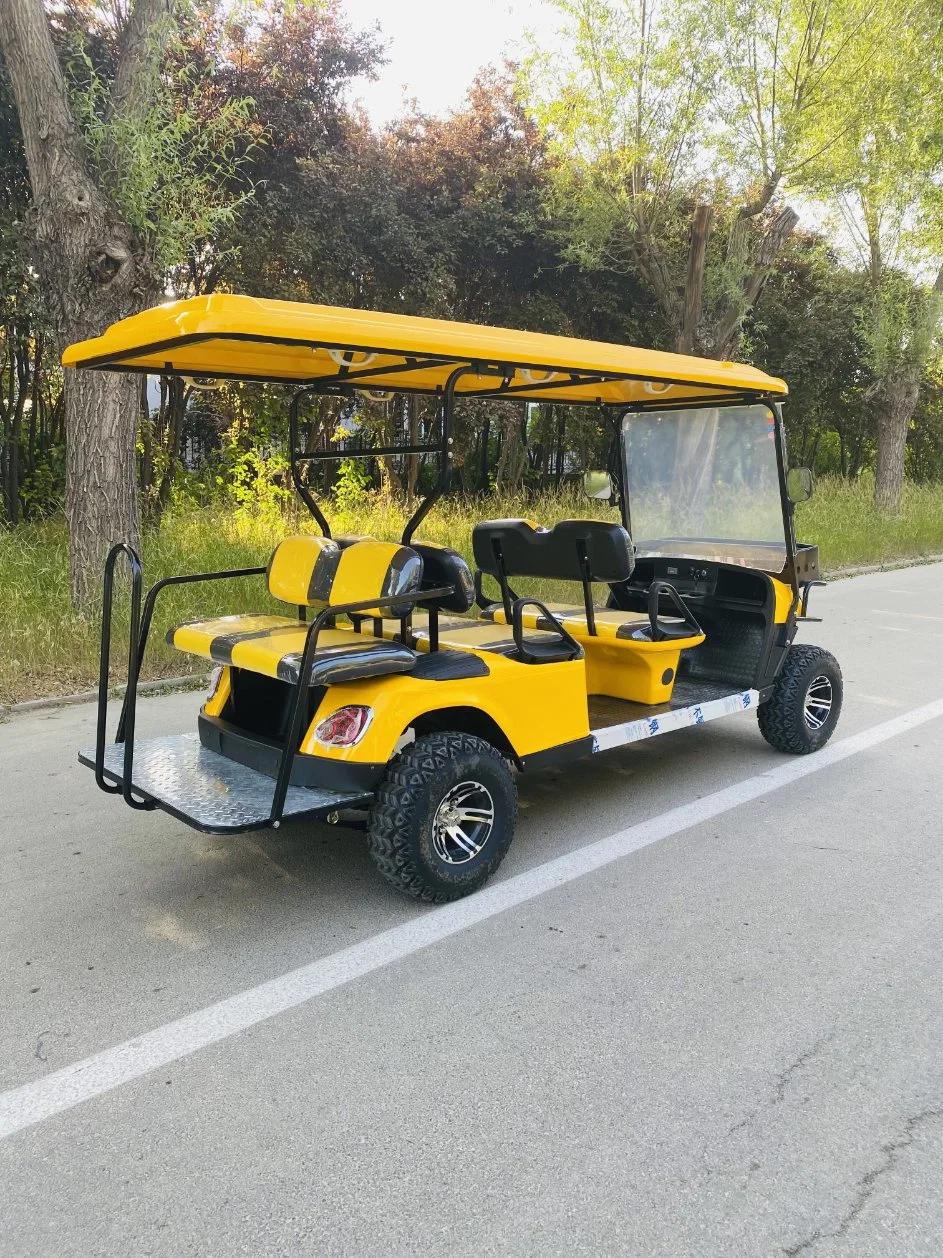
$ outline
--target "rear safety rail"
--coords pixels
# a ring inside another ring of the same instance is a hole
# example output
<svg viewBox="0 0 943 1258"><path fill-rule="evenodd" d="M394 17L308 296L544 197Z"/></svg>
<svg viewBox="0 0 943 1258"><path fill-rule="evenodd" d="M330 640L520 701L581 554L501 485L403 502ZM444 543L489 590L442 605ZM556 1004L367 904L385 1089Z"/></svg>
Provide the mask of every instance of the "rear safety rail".
<svg viewBox="0 0 943 1258"><path fill-rule="evenodd" d="M104 571L97 723L94 768L96 784L107 793L120 794L133 809L150 810L157 806L150 797L136 798L133 791L136 712L138 683L158 596L167 586L265 575L265 566L164 578L150 587L142 605L143 567L138 553L125 541L114 545L107 557ZM277 828L283 815L290 782L291 771L300 737L310 678L320 632L326 626L333 625L336 617L446 598L455 593L452 585L405 595L401 594L326 606L307 628L299 675L289 710L287 735L281 753L267 825ZM115 739L115 748L121 748L121 778L116 782L105 779L106 769L115 778L115 754L106 757L107 707L109 689L115 567L122 555L128 560L131 576L131 595L127 682ZM404 633L408 638L409 615L403 617Z"/></svg>
<svg viewBox="0 0 943 1258"><path fill-rule="evenodd" d="M100 789L110 794L122 794L125 802L135 809L150 810L155 806L150 800L134 798L132 791L132 779L137 686L140 666L140 613L143 570L140 557L129 544L122 542L113 546L106 559L104 574L95 764L95 780ZM120 785L107 782L104 776L108 692L109 687L111 634L115 567L122 554L128 560L131 578L131 594L127 684L121 722L129 736L124 743L123 770Z"/></svg>
<svg viewBox="0 0 943 1258"><path fill-rule="evenodd" d="M141 613L143 569L140 557L128 543L122 542L113 546L107 557L104 571L95 768L96 784L107 793L120 793L131 807L151 811L155 806L150 799L136 800L132 791L137 689L157 597L165 587L172 585L264 574L266 569L262 567L164 578L149 589ZM127 682L115 738L116 745L123 745L123 770L120 784L109 783L104 777L106 732L115 567L121 554L127 557L131 573L131 599Z"/></svg>

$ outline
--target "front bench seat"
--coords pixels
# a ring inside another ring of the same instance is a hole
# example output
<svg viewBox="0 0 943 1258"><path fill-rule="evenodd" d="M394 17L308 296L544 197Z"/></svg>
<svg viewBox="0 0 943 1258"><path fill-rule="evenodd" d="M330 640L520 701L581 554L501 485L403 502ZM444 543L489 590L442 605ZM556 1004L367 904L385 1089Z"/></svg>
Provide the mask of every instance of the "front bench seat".
<svg viewBox="0 0 943 1258"><path fill-rule="evenodd" d="M634 569L634 550L628 533L621 525L597 520L562 520L549 529L523 518L479 522L473 532L474 557L480 573L492 576L502 586L515 576L587 583L614 583L628 580ZM596 637L628 638L649 622L647 614L594 608ZM548 603L547 608L573 636L582 639L590 635L585 606ZM483 606L479 618L501 624L509 623L502 601ZM547 620L533 607L522 609L522 624L534 628L549 628Z"/></svg>
<svg viewBox="0 0 943 1258"><path fill-rule="evenodd" d="M443 648L513 656L518 650L511 629L473 619L467 615L475 603L475 588L472 573L463 557L450 547L430 542L413 542L412 546L421 557L423 564L422 589L452 587L453 593L438 599L432 604L437 610L437 645ZM551 663L559 649L559 634L531 626L522 636L523 644L535 655L543 655ZM421 650L428 651L432 644L429 611L418 611L413 614L411 625L412 638ZM399 622L388 617L378 626L359 625L361 632L378 630L385 638L397 636L402 629Z"/></svg>
<svg viewBox="0 0 943 1258"><path fill-rule="evenodd" d="M635 638L639 631L644 631L650 622L648 614L613 609L593 608L597 637L622 639ZM574 637L581 638L588 636L589 630L585 609L574 605L549 602L544 605ZM501 602L486 606L480 613L480 619L499 624L506 624L505 610ZM548 622L536 610L525 608L522 614L523 625L543 629Z"/></svg>
<svg viewBox="0 0 943 1258"><path fill-rule="evenodd" d="M330 605L403 595L405 601L386 610L387 615L408 615L422 579L422 559L410 547L364 539L343 547L331 539L313 536L287 538L274 550L267 569L268 592L279 601L319 611ZM296 618L261 613L188 621L168 631L167 642L176 648L214 661L297 684L308 625ZM325 685L367 677L412 671L418 657L415 651L401 643L352 634L346 630L322 629L319 636L308 685ZM380 614L380 608L366 610L365 615Z"/></svg>

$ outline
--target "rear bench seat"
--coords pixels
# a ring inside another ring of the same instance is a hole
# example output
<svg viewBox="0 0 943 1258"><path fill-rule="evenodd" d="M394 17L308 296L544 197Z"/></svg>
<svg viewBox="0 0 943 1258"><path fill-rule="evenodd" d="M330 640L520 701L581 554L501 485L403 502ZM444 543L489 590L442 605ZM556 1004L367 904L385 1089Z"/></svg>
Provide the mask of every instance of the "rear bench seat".
<svg viewBox="0 0 943 1258"><path fill-rule="evenodd" d="M274 551L267 569L268 593L283 602L320 611L329 605L403 595L404 603L387 610L405 616L413 606L408 596L418 593L422 576L422 561L415 551L401 545L365 539L342 548L334 541L316 535L286 538ZM297 618L258 613L190 621L175 627L167 634L167 642L176 648L224 664L296 684L309 625ZM398 642L356 636L341 628L320 631L308 685L324 685L366 677L412 671L417 660L416 651Z"/></svg>

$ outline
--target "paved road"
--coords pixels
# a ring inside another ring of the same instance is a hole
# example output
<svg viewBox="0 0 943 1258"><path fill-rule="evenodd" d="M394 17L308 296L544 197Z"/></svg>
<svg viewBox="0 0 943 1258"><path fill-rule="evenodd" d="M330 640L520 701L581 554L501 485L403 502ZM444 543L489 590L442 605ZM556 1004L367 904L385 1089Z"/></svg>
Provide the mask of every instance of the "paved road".
<svg viewBox="0 0 943 1258"><path fill-rule="evenodd" d="M938 1257L943 1251L943 872L940 811L943 717L912 723L781 787L757 776L792 762L767 748L749 715L659 738L522 784L521 828L498 883L530 877L528 898L436 941L436 913L397 898L374 874L357 833L297 823L270 835L225 839L197 835L163 814L138 815L98 792L74 749L90 740L94 712L86 707L14 719L0 727L0 1091L53 1076L61 1069L115 1045L348 948L394 928L428 930L433 941L273 1017L0 1139L0 1253L7 1255L499 1255ZM931 566L846 580L816 594L825 622L802 633L835 651L846 673L847 705L836 739L845 739L943 698L943 566ZM753 800L723 809L559 887L543 871L550 860L580 857L590 843L662 815L745 781ZM194 694L144 702L145 732L192 727Z"/></svg>

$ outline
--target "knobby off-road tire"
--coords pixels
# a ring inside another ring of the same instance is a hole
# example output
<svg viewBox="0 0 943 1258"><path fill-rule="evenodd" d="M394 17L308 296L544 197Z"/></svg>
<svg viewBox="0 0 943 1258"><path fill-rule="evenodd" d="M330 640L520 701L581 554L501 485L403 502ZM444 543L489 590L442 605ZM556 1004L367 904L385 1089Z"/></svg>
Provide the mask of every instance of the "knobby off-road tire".
<svg viewBox="0 0 943 1258"><path fill-rule="evenodd" d="M830 739L838 720L842 703L843 685L841 671L836 659L827 651L818 647L801 644L790 647L770 699L758 708L759 728L766 741L777 750L792 754L806 754L819 750Z"/></svg>
<svg viewBox="0 0 943 1258"><path fill-rule="evenodd" d="M444 903L466 895L482 886L500 865L513 838L517 812L517 795L512 773L505 759L485 740L462 732L442 732L419 737L392 762L379 788L368 821L369 850L382 875L401 891L429 903ZM485 818L491 813L491 823L474 819Z"/></svg>

